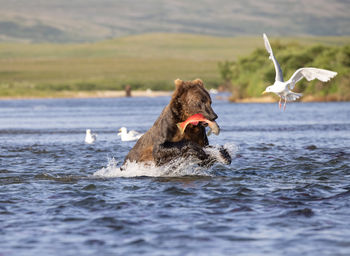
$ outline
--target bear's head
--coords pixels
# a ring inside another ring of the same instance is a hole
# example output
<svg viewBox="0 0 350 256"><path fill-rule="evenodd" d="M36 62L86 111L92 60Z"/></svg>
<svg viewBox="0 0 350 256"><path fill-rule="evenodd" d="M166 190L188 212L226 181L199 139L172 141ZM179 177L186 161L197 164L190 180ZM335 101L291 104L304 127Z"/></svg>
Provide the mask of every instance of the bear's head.
<svg viewBox="0 0 350 256"><path fill-rule="evenodd" d="M183 81L179 79L175 79L175 84L176 88L173 94L170 104L171 111L172 111L178 122L184 121L189 117L193 115L198 113L203 114L203 116L213 122L218 117L211 107L211 103L212 103L210 95L204 86L202 80L198 79L191 81Z"/></svg>

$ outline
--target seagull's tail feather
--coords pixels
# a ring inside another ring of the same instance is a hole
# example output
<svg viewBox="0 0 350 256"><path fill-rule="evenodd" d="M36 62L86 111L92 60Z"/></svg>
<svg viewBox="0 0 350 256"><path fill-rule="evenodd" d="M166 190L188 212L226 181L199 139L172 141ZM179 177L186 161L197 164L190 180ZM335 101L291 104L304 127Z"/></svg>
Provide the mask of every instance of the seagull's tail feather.
<svg viewBox="0 0 350 256"><path fill-rule="evenodd" d="M292 92L288 94L285 98L286 98L288 102L297 100L298 99L301 97L302 97L303 94L299 93L296 93Z"/></svg>

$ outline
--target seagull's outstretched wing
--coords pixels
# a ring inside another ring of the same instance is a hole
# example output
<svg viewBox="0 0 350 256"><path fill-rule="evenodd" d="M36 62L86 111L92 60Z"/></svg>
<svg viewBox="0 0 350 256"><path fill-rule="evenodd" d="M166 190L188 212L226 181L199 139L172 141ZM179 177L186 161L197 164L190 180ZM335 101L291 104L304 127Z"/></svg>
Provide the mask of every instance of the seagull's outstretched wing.
<svg viewBox="0 0 350 256"><path fill-rule="evenodd" d="M292 90L297 82L304 78L304 77L309 81L316 79L321 80L319 81L325 82L329 81L332 78L337 75L337 72L335 72L323 69L309 67L307 68L301 68L296 71L291 77L288 81L290 90Z"/></svg>
<svg viewBox="0 0 350 256"><path fill-rule="evenodd" d="M280 66L273 54L273 52L268 39L265 33L263 35L265 47L267 51L270 55L269 58L273 61L275 69L276 74L275 79L276 81L280 81L283 82L283 74Z"/></svg>
<svg viewBox="0 0 350 256"><path fill-rule="evenodd" d="M266 34L264 32L263 36L265 47L268 53L273 56L273 52L268 39Z"/></svg>

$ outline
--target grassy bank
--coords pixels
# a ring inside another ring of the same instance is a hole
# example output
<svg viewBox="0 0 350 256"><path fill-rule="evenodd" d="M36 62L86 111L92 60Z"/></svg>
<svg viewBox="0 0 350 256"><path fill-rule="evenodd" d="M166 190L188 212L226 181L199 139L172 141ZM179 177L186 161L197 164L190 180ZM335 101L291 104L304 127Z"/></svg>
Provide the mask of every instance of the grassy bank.
<svg viewBox="0 0 350 256"><path fill-rule="evenodd" d="M217 62L226 60L235 61L250 53L257 47L262 47L262 37L246 37L228 38L178 34L147 34L145 35L131 36L102 42L81 44L26 44L22 43L6 44L0 44L0 97L48 97L61 94L68 91L77 92L81 91L122 90L126 84L130 84L134 90L140 89L144 90L148 88L155 90L173 90L173 79L180 78L184 80L199 78L204 80L208 88L215 87L222 82L217 66ZM312 45L317 42L327 45L342 45L350 42L350 37L311 37L309 38L284 38L282 42L295 41L304 46Z"/></svg>

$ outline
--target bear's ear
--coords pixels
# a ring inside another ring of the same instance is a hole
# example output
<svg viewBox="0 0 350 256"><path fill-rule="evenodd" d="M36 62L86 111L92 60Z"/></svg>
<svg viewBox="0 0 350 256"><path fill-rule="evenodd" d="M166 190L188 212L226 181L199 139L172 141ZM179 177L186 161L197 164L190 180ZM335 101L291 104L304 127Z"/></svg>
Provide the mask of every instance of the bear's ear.
<svg viewBox="0 0 350 256"><path fill-rule="evenodd" d="M176 87L176 89L177 89L185 83L181 80L180 79L176 79L174 82L174 83Z"/></svg>
<svg viewBox="0 0 350 256"><path fill-rule="evenodd" d="M185 90L185 82L179 79L177 79L174 81L175 87L176 87L171 99L170 104L171 109L174 114L178 117L180 116L182 109L182 104L181 97Z"/></svg>
<svg viewBox="0 0 350 256"><path fill-rule="evenodd" d="M176 98L181 96L185 90L185 85L187 84L183 81L179 79L176 79L174 82L175 86L175 90L173 94L173 98Z"/></svg>
<svg viewBox="0 0 350 256"><path fill-rule="evenodd" d="M197 84L203 87L204 89L204 85L202 80L200 79L196 79L192 81L193 84Z"/></svg>

